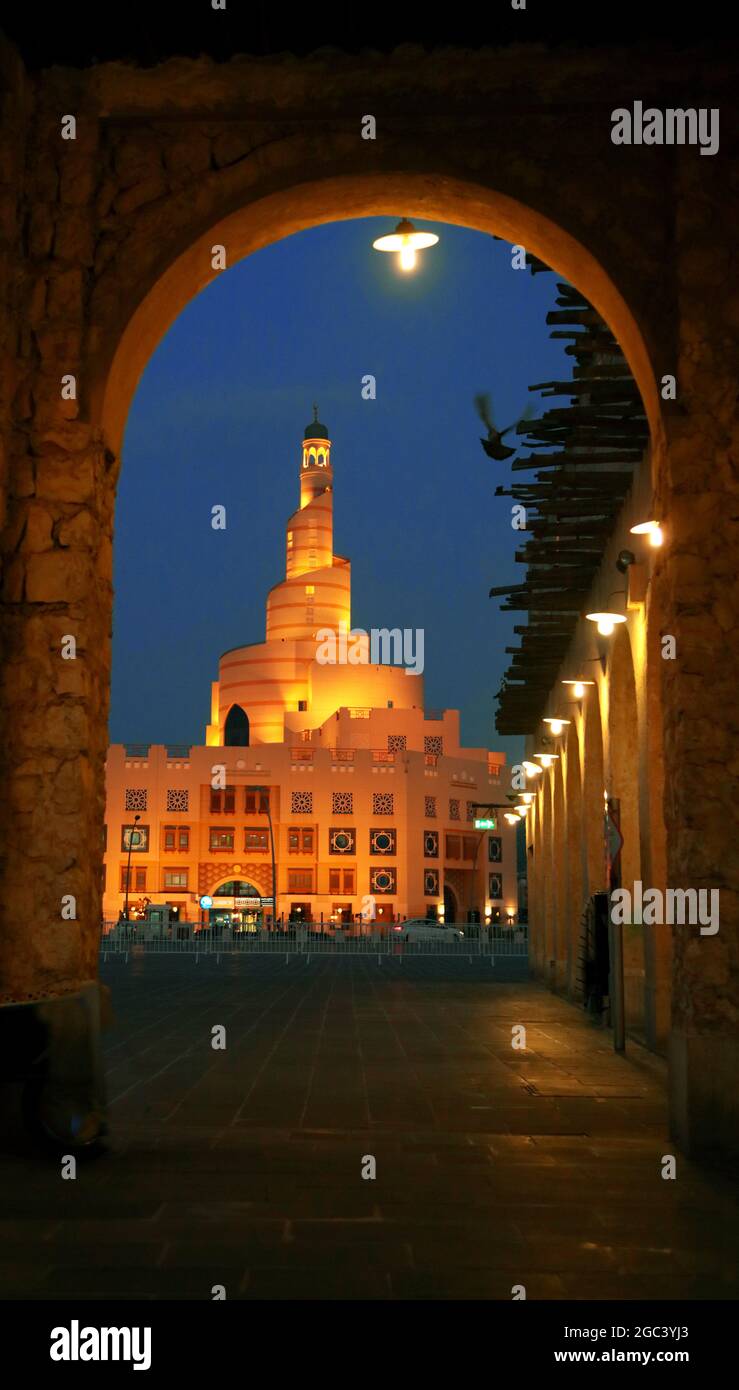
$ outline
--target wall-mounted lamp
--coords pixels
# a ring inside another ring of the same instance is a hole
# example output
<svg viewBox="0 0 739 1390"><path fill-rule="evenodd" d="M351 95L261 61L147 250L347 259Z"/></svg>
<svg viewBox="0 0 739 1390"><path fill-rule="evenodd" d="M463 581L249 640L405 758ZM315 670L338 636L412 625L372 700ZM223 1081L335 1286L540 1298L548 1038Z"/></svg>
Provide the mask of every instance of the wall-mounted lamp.
<svg viewBox="0 0 739 1390"><path fill-rule="evenodd" d="M630 528L630 533L637 535L647 535L651 546L655 548L660 547L663 543L664 538L662 529L657 521L651 520L649 521L640 523Z"/></svg>
<svg viewBox="0 0 739 1390"><path fill-rule="evenodd" d="M377 238L373 243L373 248L383 252L398 253L400 269L407 272L415 267L417 251L426 249L438 243L439 237L435 234L417 231L410 220L402 219L398 224L394 233Z"/></svg>
<svg viewBox="0 0 739 1390"><path fill-rule="evenodd" d="M522 766L527 778L538 776L542 774L542 767L538 764L527 760L522 763Z"/></svg>
<svg viewBox="0 0 739 1390"><path fill-rule="evenodd" d="M566 686L572 687L572 693L576 699L583 699L586 693L586 687L595 685L595 682L591 680L576 680L569 679L559 682Z"/></svg>
<svg viewBox="0 0 739 1390"><path fill-rule="evenodd" d="M586 614L587 620L597 623L597 631L604 636L611 636L617 624L626 622L626 616L617 613L605 611L606 612L595 612Z"/></svg>
<svg viewBox="0 0 739 1390"><path fill-rule="evenodd" d="M541 763L543 768L549 768L553 762L559 758L559 755L547 752L539 752L534 755Z"/></svg>
<svg viewBox="0 0 739 1390"><path fill-rule="evenodd" d="M548 725L552 735L558 735L562 733L563 727L572 722L568 719L553 717L545 717L542 722Z"/></svg>
<svg viewBox="0 0 739 1390"><path fill-rule="evenodd" d="M513 812L504 812L504 818L509 825L513 826L519 824L520 817Z"/></svg>

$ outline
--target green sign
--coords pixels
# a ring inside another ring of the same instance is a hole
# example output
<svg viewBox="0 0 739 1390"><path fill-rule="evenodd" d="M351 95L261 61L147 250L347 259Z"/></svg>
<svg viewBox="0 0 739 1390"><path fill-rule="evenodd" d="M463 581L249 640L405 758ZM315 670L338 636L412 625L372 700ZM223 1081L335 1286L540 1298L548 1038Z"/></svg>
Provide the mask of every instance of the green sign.
<svg viewBox="0 0 739 1390"><path fill-rule="evenodd" d="M486 818L484 819L475 819L474 824L475 829L480 830L496 830L496 820L493 818Z"/></svg>

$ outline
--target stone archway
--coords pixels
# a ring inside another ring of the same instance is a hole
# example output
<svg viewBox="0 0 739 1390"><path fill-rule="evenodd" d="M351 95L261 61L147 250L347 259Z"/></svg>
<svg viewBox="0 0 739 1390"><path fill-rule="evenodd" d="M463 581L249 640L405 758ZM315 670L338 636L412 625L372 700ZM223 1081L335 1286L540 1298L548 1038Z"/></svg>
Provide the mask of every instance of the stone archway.
<svg viewBox="0 0 739 1390"><path fill-rule="evenodd" d="M624 152L610 143L601 95L614 81L608 56L572 53L553 81L548 53L449 52L442 56L398 53L390 61L330 54L303 62L176 62L140 72L118 64L28 77L12 55L0 152L18 182L3 215L4 256L17 270L0 278L3 356L0 407L4 661L0 707L6 729L0 884L5 920L0 946L1 998L21 1001L74 992L96 976L108 680L114 492L126 413L141 369L169 322L213 276L213 244L227 246L229 262L298 229L337 218L403 214L457 223L522 243L585 293L616 334L637 379L650 421L655 494L670 541L654 579L668 631L681 643L681 660L662 671L665 746L673 780L666 803L668 876L672 884L723 882L722 935L696 953L687 931L675 935L677 1061L686 1094L703 1095L715 1128L739 1133L725 1082L708 1088L703 1078L739 1055L736 1030L717 1041L716 1020L737 1017L729 964L739 905L727 871L736 863L731 831L738 771L724 762L707 800L701 837L683 833L708 752L730 741L735 667L726 652L734 621L726 596L726 565L694 567L704 550L732 554L731 451L736 422L736 303L730 292L730 184L723 161L702 159L685 147L658 161L649 148L629 152L629 197L618 203L612 191L623 184ZM591 827L597 778L587 716L583 795L591 892L598 882ZM671 74L655 76L636 54L627 81L671 102ZM662 406L656 383L666 371L681 384L677 409ZM365 110L379 112L380 139L362 142L359 99ZM704 79L715 106L725 90L726 76L708 64ZM60 140L59 112L77 111L77 139ZM77 640L77 665L60 662L61 640L72 632ZM60 898L72 895L77 916L60 919ZM60 397L61 376L75 378L75 398ZM687 1143L694 1121L684 1113L676 1126Z"/></svg>

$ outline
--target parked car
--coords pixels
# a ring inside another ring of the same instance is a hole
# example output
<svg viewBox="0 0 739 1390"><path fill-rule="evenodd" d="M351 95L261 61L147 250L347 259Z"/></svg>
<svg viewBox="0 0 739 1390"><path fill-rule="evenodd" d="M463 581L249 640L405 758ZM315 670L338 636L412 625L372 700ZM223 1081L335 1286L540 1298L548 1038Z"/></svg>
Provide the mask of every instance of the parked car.
<svg viewBox="0 0 739 1390"><path fill-rule="evenodd" d="M417 919L402 923L395 929L398 939L410 942L419 941L440 943L444 941L458 941L464 938L464 933L459 927L430 921L422 919Z"/></svg>

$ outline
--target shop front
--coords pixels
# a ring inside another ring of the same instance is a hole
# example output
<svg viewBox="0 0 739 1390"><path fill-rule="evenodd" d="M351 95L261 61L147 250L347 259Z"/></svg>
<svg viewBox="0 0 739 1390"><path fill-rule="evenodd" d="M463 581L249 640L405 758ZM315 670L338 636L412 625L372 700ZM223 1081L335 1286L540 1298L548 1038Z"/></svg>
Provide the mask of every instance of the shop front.
<svg viewBox="0 0 739 1390"><path fill-rule="evenodd" d="M217 936L227 931L233 934L254 934L267 925L267 917L271 919L272 899L263 897L254 885L241 881L224 883L214 893L201 899L201 930L206 930Z"/></svg>

